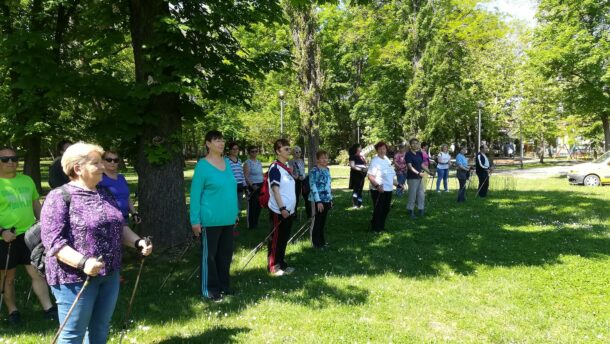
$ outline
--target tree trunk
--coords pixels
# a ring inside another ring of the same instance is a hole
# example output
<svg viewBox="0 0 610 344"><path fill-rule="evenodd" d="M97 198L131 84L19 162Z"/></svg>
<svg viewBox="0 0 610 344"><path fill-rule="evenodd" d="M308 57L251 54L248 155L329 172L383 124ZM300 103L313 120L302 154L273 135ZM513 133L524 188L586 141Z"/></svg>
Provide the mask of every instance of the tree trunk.
<svg viewBox="0 0 610 344"><path fill-rule="evenodd" d="M544 163L545 145L544 137L541 137L541 147L540 151L541 151L539 158L540 158L539 162L542 163Z"/></svg>
<svg viewBox="0 0 610 344"><path fill-rule="evenodd" d="M185 200L183 167L184 161L181 151L181 142L176 142L182 133L179 95L175 93L163 93L150 95L140 115L147 118L137 139L137 150L136 169L138 176L139 213L142 217L143 234L150 235L156 238L155 242L157 246L171 246L184 242L188 236L189 224ZM165 39L156 22L162 16L169 16L169 4L161 0L131 0L130 25L136 74L136 83L147 84L149 77L158 80L169 77L170 71L163 71L163 75L153 75L156 55L155 46Z"/></svg>
<svg viewBox="0 0 610 344"><path fill-rule="evenodd" d="M605 114L601 116L604 134L604 138L605 142L604 147L604 151L609 151L610 149L610 119L608 114Z"/></svg>
<svg viewBox="0 0 610 344"><path fill-rule="evenodd" d="M309 149L308 164L309 168L315 166L316 162L315 156L318 150L320 142L318 121L319 116L320 91L322 83L322 75L320 63L320 50L319 45L316 39L316 30L317 26L316 15L316 6L311 4L299 5L295 5L287 4L286 11L290 21L290 26L293 42L293 61L296 72L301 92L299 96L299 110L301 118L302 127Z"/></svg>

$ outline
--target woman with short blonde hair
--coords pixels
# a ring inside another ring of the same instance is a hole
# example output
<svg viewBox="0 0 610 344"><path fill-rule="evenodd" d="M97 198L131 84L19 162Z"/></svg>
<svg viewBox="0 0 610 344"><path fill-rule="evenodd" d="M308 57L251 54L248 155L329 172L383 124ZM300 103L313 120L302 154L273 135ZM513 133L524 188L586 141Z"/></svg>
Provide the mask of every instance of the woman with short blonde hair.
<svg viewBox="0 0 610 344"><path fill-rule="evenodd" d="M103 149L98 145L80 142L68 147L61 160L63 171L72 179L69 183L50 192L43 205L40 218L42 243L46 249L46 279L57 301L59 322L63 323L69 309L88 277L89 283L72 314L60 334L59 343L81 343L87 335L87 343L106 343L112 315L114 311L119 292L119 279L122 256L121 244L138 249L145 257L152 252L152 244L138 236L126 225L125 220L114 198L108 190L96 187L102 178L104 167L102 160Z"/></svg>

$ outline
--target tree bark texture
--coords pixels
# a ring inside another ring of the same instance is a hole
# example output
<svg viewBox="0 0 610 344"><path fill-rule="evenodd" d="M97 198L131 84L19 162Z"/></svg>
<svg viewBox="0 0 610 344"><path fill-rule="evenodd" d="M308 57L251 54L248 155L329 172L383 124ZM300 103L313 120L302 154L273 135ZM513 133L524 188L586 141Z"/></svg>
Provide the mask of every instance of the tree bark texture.
<svg viewBox="0 0 610 344"><path fill-rule="evenodd" d="M323 78L320 61L320 49L316 34L317 23L315 10L315 6L311 4L301 5L292 5L288 4L286 10L290 22L290 26L293 43L293 62L301 92L299 96L299 110L303 129L308 147L308 167L313 167L316 163L316 154L319 148L320 141L319 124L320 92Z"/></svg>
<svg viewBox="0 0 610 344"><path fill-rule="evenodd" d="M601 116L602 124L604 133L604 137L605 143L604 148L605 152L610 150L610 116L607 114L605 114Z"/></svg>
<svg viewBox="0 0 610 344"><path fill-rule="evenodd" d="M136 170L138 174L138 188L139 210L143 221L141 226L143 234L152 235L157 246L166 247L184 242L188 235L189 225L185 200L183 165L184 161L181 151L182 117L180 111L180 101L178 93L151 94L146 101L141 114L144 118L137 141L137 149ZM163 16L169 16L169 6L166 1L156 0L132 0L130 23L137 83L145 86L150 79L159 80L168 75L151 75L155 62L155 52L162 37L157 21ZM161 154L161 160L150 159L154 154Z"/></svg>

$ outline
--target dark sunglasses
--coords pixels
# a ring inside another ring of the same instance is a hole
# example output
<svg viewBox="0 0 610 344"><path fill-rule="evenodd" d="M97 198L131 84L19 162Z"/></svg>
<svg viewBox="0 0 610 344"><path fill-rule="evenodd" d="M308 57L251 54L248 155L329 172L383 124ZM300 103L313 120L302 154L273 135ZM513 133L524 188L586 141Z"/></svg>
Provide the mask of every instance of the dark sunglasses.
<svg viewBox="0 0 610 344"><path fill-rule="evenodd" d="M109 163L115 162L113 163L119 163L119 158L105 158L104 160Z"/></svg>
<svg viewBox="0 0 610 344"><path fill-rule="evenodd" d="M4 157L0 157L0 161L4 163L8 163L10 161L17 163L19 159L17 156L2 156Z"/></svg>

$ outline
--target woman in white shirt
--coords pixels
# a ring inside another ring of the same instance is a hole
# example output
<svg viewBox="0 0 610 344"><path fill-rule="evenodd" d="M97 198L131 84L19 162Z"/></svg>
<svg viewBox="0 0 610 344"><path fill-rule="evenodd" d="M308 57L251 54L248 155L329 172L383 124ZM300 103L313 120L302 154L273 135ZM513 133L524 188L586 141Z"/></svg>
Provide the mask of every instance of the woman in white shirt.
<svg viewBox="0 0 610 344"><path fill-rule="evenodd" d="M443 183L444 191L448 193L448 181L449 165L451 158L450 154L448 152L448 146L445 144L441 144L441 150L437 157L437 174L436 191L440 193L440 184L442 179Z"/></svg>
<svg viewBox="0 0 610 344"><path fill-rule="evenodd" d="M370 192L373 203L373 213L371 223L371 228L374 233L382 233L385 229L385 221L390 209L392 197L392 192L394 184L399 189L403 187L396 181L396 174L387 155L387 146L382 140L374 146L378 154L372 159L367 173L370 184Z"/></svg>

